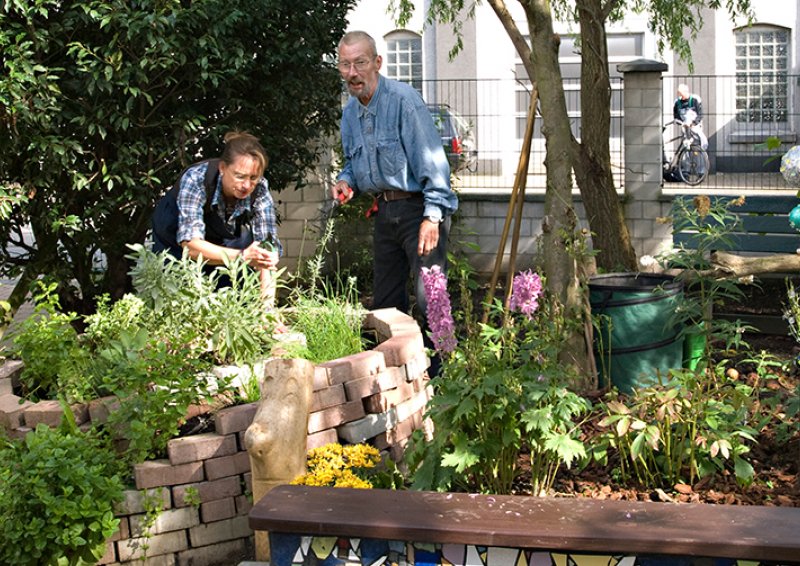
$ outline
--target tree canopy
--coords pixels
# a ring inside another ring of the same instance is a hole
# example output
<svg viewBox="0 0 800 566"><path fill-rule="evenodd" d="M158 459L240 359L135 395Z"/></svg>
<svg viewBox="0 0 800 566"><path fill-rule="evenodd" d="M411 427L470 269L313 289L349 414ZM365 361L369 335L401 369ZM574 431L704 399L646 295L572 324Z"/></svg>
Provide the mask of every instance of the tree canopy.
<svg viewBox="0 0 800 566"><path fill-rule="evenodd" d="M219 155L224 131L236 128L258 135L271 158L266 174L273 191L300 184L307 169L316 163L319 151L313 141L336 130L340 113L340 80L331 62L354 0L10 0L0 4L0 213L0 275L13 276L23 272L22 283L46 272L60 281L59 294L63 308L89 313L98 293L120 296L127 288L126 244L144 241L154 203L175 181L181 169L196 160ZM29 227L35 244L22 236ZM106 266L98 269L98 258L103 258Z"/></svg>

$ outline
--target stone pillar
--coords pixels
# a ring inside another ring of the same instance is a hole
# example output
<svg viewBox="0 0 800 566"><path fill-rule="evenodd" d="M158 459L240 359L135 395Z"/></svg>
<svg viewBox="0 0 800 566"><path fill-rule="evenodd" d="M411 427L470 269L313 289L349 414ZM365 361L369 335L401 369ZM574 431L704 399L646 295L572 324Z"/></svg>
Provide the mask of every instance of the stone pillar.
<svg viewBox="0 0 800 566"><path fill-rule="evenodd" d="M308 418L313 388L314 364L304 359L272 359L265 364L263 381L261 387L261 402L252 423L245 433L245 446L248 451L251 465L254 504L274 487L288 483L306 472ZM269 561L270 553L267 532L255 532L256 558L261 561Z"/></svg>
<svg viewBox="0 0 800 566"><path fill-rule="evenodd" d="M664 245L671 245L671 226L656 223L656 218L670 215L671 199L662 197L662 159L663 145L662 74L668 70L667 64L653 60L639 59L616 66L624 76L624 149L625 169L626 217L637 256L654 255L662 251Z"/></svg>

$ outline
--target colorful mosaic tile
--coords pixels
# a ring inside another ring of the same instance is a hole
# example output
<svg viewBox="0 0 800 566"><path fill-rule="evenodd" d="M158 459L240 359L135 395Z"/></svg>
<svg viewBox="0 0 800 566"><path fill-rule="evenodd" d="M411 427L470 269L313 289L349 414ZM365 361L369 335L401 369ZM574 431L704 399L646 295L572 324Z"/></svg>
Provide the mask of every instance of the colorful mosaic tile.
<svg viewBox="0 0 800 566"><path fill-rule="evenodd" d="M754 561L671 556L634 556L533 551L529 549L450 544L410 543L372 539L354 539L331 537L311 537L270 532L271 566L502 566L768 566Z"/></svg>

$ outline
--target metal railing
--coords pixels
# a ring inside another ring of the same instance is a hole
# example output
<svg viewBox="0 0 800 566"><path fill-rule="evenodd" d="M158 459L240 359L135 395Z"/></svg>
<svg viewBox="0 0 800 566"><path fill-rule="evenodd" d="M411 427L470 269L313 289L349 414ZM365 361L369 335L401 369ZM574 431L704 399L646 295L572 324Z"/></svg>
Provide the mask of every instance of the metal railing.
<svg viewBox="0 0 800 566"><path fill-rule="evenodd" d="M664 183L667 192L705 191L738 193L743 191L790 190L778 171L781 154L795 144L800 118L796 107L800 105L800 93L796 92L800 76L787 75L786 108L780 109L780 121L756 122L763 114L746 108L737 108L737 93L742 94L742 76L665 76L663 80L663 124L672 121L672 105L677 85L685 82L702 97L704 110L704 130L709 139L710 174L702 184L691 188L680 183ZM423 96L429 104L446 104L470 124L477 151L477 161L474 167L454 172L455 186L462 191L490 192L510 190L513 185L524 133L529 96L524 84L510 79L462 79L452 80L422 81ZM611 160L617 188L622 190L624 183L623 103L624 87L622 78L612 78ZM531 192L545 191L545 142L537 119L526 185ZM579 81L564 79L567 106L574 135L579 139L581 124ZM780 150L768 150L757 145L772 135L785 142ZM674 137L675 130L670 125L664 132L665 142ZM668 157L674 148L664 147Z"/></svg>
<svg viewBox="0 0 800 566"><path fill-rule="evenodd" d="M788 186L779 171L780 157L788 148L797 143L797 133L800 120L797 86L800 76L765 72L734 75L679 75L663 77L664 107L664 124L673 121L673 105L678 84L684 83L703 100L703 129L709 140L708 152L710 164L709 176L702 184L693 189L732 193L772 190L796 190ZM784 143L779 149L768 150L763 143L769 136L779 139ZM679 190L689 188L681 183L665 183L665 189ZM665 129L665 142L675 136L676 127L670 126ZM669 156L675 148L666 146L666 152Z"/></svg>
<svg viewBox="0 0 800 566"><path fill-rule="evenodd" d="M453 172L458 190L485 192L510 190L513 185L519 159L525 128L530 96L526 86L516 80L490 79L449 80L424 81L422 88L423 96L428 104L445 104L470 124L477 151L477 161L474 167ZM613 83L611 136L612 160L617 186L621 188L624 180L622 130L622 81L616 78ZM541 120L537 117L528 171L527 188L532 192L545 190L545 142L541 132ZM578 80L564 80L566 101L574 136L580 138L580 89Z"/></svg>

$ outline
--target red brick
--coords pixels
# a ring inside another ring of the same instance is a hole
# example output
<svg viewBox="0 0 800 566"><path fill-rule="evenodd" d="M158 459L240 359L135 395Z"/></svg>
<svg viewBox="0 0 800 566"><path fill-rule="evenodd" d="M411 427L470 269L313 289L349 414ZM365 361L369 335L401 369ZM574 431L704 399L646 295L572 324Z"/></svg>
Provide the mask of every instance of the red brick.
<svg viewBox="0 0 800 566"><path fill-rule="evenodd" d="M252 497L245 494L243 495L237 496L234 498L236 509L237 515L247 515L253 507Z"/></svg>
<svg viewBox="0 0 800 566"><path fill-rule="evenodd" d="M218 435L226 435L246 430L251 424L260 404L256 402L240 405L225 408L217 412L214 416L215 429Z"/></svg>
<svg viewBox="0 0 800 566"><path fill-rule="evenodd" d="M416 358L404 364L406 375L406 381L413 381L419 379L427 379L427 370L430 365L430 361L427 354L423 353Z"/></svg>
<svg viewBox="0 0 800 566"><path fill-rule="evenodd" d="M209 523L230 518L237 515L235 502L233 497L230 497L208 502L200 505L200 515L202 523Z"/></svg>
<svg viewBox="0 0 800 566"><path fill-rule="evenodd" d="M307 450L321 447L327 444L339 442L337 431L333 428L306 435L307 437Z"/></svg>
<svg viewBox="0 0 800 566"><path fill-rule="evenodd" d="M252 486L252 474L253 473L249 472L242 475L242 480L244 483L246 493L248 493L252 494L253 491Z"/></svg>
<svg viewBox="0 0 800 566"><path fill-rule="evenodd" d="M313 389L314 391L326 388L331 385L330 378L330 372L328 368L320 365L316 365L315 369L313 381Z"/></svg>
<svg viewBox="0 0 800 566"><path fill-rule="evenodd" d="M360 400L380 392L396 388L405 381L403 369L398 367L390 367L376 375L352 380L344 384L346 395L348 400L353 401Z"/></svg>
<svg viewBox="0 0 800 566"><path fill-rule="evenodd" d="M89 417L92 423L97 424L102 424L106 422L111 413L119 408L120 404L118 398L115 396L106 396L97 399L91 400L88 404Z"/></svg>
<svg viewBox="0 0 800 566"><path fill-rule="evenodd" d="M56 400L44 400L36 403L26 409L24 415L26 427L35 428L40 422L50 427L56 427L60 425L64 414L64 411L60 402ZM85 423L88 419L88 407L84 404L71 405L70 408L78 425Z"/></svg>
<svg viewBox="0 0 800 566"><path fill-rule="evenodd" d="M30 401L24 400L17 396L12 394L8 394L0 396L0 427L8 429L15 429L23 426L24 422L23 415L25 410L34 405Z"/></svg>
<svg viewBox="0 0 800 566"><path fill-rule="evenodd" d="M385 361L382 353L373 350L355 354L320 364L320 366L327 368L329 372L329 383L333 385L351 380L378 374L386 369Z"/></svg>
<svg viewBox="0 0 800 566"><path fill-rule="evenodd" d="M231 562L232 558L237 557L244 557L248 555L252 556L252 551L248 546L248 538L242 537L237 539L192 548L178 553L177 558L177 566L207 566L223 564L236 564L238 560ZM251 564L268 564L265 562L261 563L249 562Z"/></svg>
<svg viewBox="0 0 800 566"><path fill-rule="evenodd" d="M20 360L5 360L0 367L0 379L6 379L10 380L12 387L17 387L20 385L19 378L24 368L24 363Z"/></svg>
<svg viewBox="0 0 800 566"><path fill-rule="evenodd" d="M116 545L111 540L107 540L105 544L105 551L103 555L95 564L101 566L112 563L116 562Z"/></svg>
<svg viewBox="0 0 800 566"><path fill-rule="evenodd" d="M22 426L14 429L6 430L6 435L7 433L9 439L14 440L23 440L27 435L34 430L29 427Z"/></svg>
<svg viewBox="0 0 800 566"><path fill-rule="evenodd" d="M365 409L367 413L382 413L414 396L415 392L415 382L408 382L401 378L395 388L379 392L363 399Z"/></svg>
<svg viewBox="0 0 800 566"><path fill-rule="evenodd" d="M398 421L402 421L410 418L413 414L423 410L426 406L431 395L427 388L415 394L412 398L411 398L397 405L395 409Z"/></svg>
<svg viewBox="0 0 800 566"><path fill-rule="evenodd" d="M383 340L387 339L400 332L416 329L419 333L419 327L414 318L394 308L370 310L365 320L365 327L374 329Z"/></svg>
<svg viewBox="0 0 800 566"><path fill-rule="evenodd" d="M0 395L8 395L13 394L13 386L11 378L0 378Z"/></svg>
<svg viewBox="0 0 800 566"><path fill-rule="evenodd" d="M334 428L348 422L361 418L365 416L364 408L362 403L359 399L358 401L353 401L310 414L308 422L308 433L311 434L325 429Z"/></svg>
<svg viewBox="0 0 800 566"><path fill-rule="evenodd" d="M195 462L179 465L171 465L168 460L153 460L134 465L134 474L137 489L144 489L162 486L171 486L204 480L203 462Z"/></svg>
<svg viewBox="0 0 800 566"><path fill-rule="evenodd" d="M174 465L234 454L237 452L237 444L235 435L224 436L214 433L205 433L197 435L173 439L168 442L167 449L170 462Z"/></svg>
<svg viewBox="0 0 800 566"><path fill-rule="evenodd" d="M409 331L393 335L393 336L375 347L375 351L383 352L386 366L401 366L417 358L420 354L425 352L422 334L418 331Z"/></svg>
<svg viewBox="0 0 800 566"><path fill-rule="evenodd" d="M345 403L347 399L345 393L343 384L338 384L318 390L313 391L309 412L315 412L333 406Z"/></svg>
<svg viewBox="0 0 800 566"><path fill-rule="evenodd" d="M232 455L204 460L205 473L207 480L215 480L224 477L238 475L250 471L250 462L248 453L244 450Z"/></svg>
<svg viewBox="0 0 800 566"><path fill-rule="evenodd" d="M196 490L201 503L204 503L242 494L241 485L241 479L237 476L231 476L212 481L208 481L184 485L180 485L173 488L173 497L175 507L185 507L189 505L185 500L185 496L187 489L192 488Z"/></svg>

